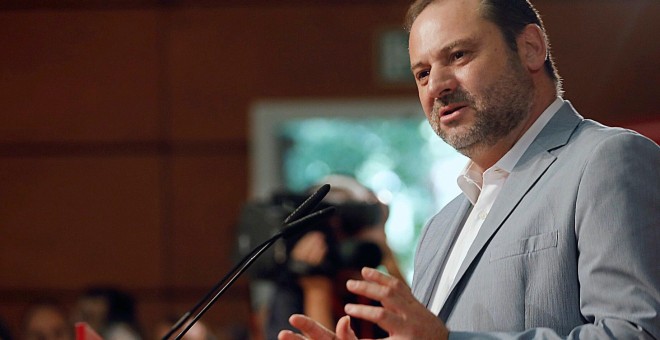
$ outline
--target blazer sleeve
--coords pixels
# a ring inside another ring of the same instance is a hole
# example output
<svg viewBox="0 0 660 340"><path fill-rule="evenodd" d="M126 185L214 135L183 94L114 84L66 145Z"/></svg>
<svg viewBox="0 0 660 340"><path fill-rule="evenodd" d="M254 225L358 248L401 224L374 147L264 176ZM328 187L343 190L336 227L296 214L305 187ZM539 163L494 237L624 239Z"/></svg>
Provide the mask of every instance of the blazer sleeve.
<svg viewBox="0 0 660 340"><path fill-rule="evenodd" d="M660 338L660 319L658 315L660 308L660 237L659 233L660 213L660 148L653 142L635 133L623 130L598 142L582 166L575 166L580 177L577 201L574 213L578 255L577 259L580 288L580 308L585 324L576 327L567 335L558 335L552 329L538 328L516 333L484 333L450 332L450 339L630 339L649 339Z"/></svg>

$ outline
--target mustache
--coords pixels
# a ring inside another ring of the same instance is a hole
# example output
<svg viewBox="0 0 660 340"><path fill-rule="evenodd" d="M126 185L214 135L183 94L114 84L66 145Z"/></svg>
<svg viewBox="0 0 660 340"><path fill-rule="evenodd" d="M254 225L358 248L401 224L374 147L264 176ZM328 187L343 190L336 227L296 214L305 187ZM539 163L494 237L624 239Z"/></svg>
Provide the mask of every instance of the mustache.
<svg viewBox="0 0 660 340"><path fill-rule="evenodd" d="M457 103L466 102L471 106L473 106L474 101L472 96L468 92L461 88L457 88L457 89L450 93L436 99L434 105L434 109L436 110L443 106L447 106L451 104Z"/></svg>
<svg viewBox="0 0 660 340"><path fill-rule="evenodd" d="M468 92L461 88L457 88L457 89L441 97L436 98L433 104L433 114L437 115L441 107L456 103L467 103L471 107L475 107L474 102L474 97Z"/></svg>

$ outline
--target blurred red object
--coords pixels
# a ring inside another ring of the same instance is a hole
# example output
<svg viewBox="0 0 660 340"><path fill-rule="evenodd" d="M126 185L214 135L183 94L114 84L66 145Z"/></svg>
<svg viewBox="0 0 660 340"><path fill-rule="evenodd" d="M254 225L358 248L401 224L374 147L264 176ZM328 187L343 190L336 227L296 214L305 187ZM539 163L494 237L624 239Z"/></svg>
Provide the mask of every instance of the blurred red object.
<svg viewBox="0 0 660 340"><path fill-rule="evenodd" d="M103 338L85 322L79 322L75 324L75 326L76 340L103 340Z"/></svg>

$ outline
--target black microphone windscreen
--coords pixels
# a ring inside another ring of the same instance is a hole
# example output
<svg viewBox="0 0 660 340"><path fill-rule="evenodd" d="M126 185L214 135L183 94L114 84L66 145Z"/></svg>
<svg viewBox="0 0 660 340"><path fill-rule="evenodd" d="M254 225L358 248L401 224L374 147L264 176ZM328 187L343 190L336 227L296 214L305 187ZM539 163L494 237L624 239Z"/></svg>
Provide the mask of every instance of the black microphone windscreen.
<svg viewBox="0 0 660 340"><path fill-rule="evenodd" d="M330 190L330 184L324 184L318 189L310 196L288 216L284 219L284 224L288 224L297 220L306 215L314 209L328 193Z"/></svg>

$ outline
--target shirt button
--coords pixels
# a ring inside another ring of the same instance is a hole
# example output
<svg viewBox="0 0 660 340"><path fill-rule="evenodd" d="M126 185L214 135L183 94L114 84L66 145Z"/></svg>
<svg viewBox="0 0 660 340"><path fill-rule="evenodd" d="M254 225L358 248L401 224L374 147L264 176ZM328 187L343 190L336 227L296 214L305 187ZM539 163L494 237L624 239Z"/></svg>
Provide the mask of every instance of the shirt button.
<svg viewBox="0 0 660 340"><path fill-rule="evenodd" d="M485 220L486 216L487 218L488 213L487 211L483 211L479 213L478 218L482 220Z"/></svg>

